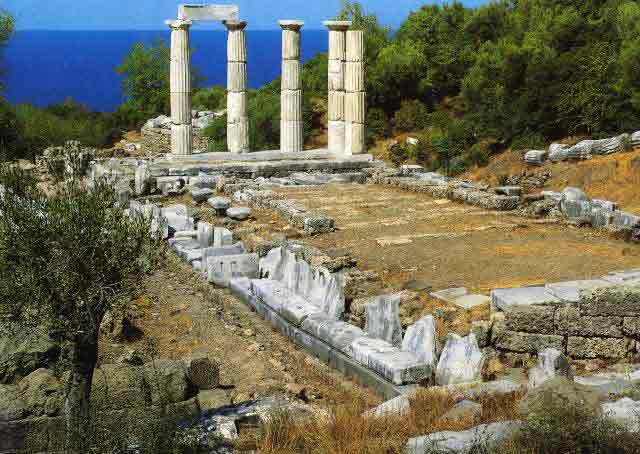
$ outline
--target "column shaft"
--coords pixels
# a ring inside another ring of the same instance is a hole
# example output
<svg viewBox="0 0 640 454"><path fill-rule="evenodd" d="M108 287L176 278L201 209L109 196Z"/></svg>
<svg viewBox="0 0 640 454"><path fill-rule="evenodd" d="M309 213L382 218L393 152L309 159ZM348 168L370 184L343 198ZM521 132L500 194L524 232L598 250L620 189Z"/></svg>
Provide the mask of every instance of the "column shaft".
<svg viewBox="0 0 640 454"><path fill-rule="evenodd" d="M364 77L364 31L346 31L345 88L345 154L350 155L362 154L366 152L366 95Z"/></svg>
<svg viewBox="0 0 640 454"><path fill-rule="evenodd" d="M229 152L236 153L248 153L250 148L249 139L248 94L247 61L245 21L224 21L228 31L227 54L228 65L227 84L227 144Z"/></svg>
<svg viewBox="0 0 640 454"><path fill-rule="evenodd" d="M193 141L192 132L191 98L190 43L189 29L192 23L184 20L174 20L165 22L171 29L170 72L170 92L172 127L171 140L172 154L185 155L192 155L192 145Z"/></svg>
<svg viewBox="0 0 640 454"><path fill-rule="evenodd" d="M346 48L346 32L351 25L351 21L325 21L323 24L329 29L328 76L328 144L329 152L337 154L344 154L345 148L345 70Z"/></svg>
<svg viewBox="0 0 640 454"><path fill-rule="evenodd" d="M302 94L300 55L300 31L305 23L301 21L279 21L282 31L282 68L281 91L281 152L292 152L301 151L303 147Z"/></svg>

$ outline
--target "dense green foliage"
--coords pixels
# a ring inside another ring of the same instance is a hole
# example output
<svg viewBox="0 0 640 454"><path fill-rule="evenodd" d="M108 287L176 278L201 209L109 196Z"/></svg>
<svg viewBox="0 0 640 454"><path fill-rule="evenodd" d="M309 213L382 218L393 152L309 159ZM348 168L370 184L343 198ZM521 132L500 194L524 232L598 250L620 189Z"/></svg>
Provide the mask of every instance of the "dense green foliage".
<svg viewBox="0 0 640 454"><path fill-rule="evenodd" d="M344 2L336 18L353 20L353 28L365 30L368 106L368 143L402 132L417 133L424 141L413 154L431 168L443 167L457 173L472 165L484 165L492 153L507 148L541 147L552 140L571 135L600 137L638 129L640 110L640 3L634 0L497 0L472 10L457 2L425 6L410 14L394 35L358 3ZM145 119L169 111L169 48L161 40L151 46L136 45L118 68L126 101L111 116L84 116L85 120L100 123L89 128L77 115L56 116L64 125L42 112L38 115L45 126L34 127L35 119L22 125L32 145L35 136L51 144L76 137L96 145L110 141L116 129L139 127ZM249 93L250 143L253 150L278 148L280 132L279 80ZM327 94L327 55L321 52L303 65L305 139L320 135L326 124ZM194 73L194 108L219 111L225 108L226 93L224 87L197 88L200 78ZM206 131L213 151L226 149L226 119L220 116ZM6 109L0 127L25 120L23 114ZM0 45L10 34L3 33L0 15Z"/></svg>
<svg viewBox="0 0 640 454"><path fill-rule="evenodd" d="M435 156L436 166L448 161L455 172L471 164L483 164L496 143L504 147L538 147L551 140L570 135L604 136L637 129L640 110L640 3L629 0L499 0L476 9L469 9L456 2L439 6L428 5L411 14L394 36L385 43L367 74L370 106L383 111L399 131L427 129L436 142L426 145L442 150ZM420 103L429 110L420 109Z"/></svg>

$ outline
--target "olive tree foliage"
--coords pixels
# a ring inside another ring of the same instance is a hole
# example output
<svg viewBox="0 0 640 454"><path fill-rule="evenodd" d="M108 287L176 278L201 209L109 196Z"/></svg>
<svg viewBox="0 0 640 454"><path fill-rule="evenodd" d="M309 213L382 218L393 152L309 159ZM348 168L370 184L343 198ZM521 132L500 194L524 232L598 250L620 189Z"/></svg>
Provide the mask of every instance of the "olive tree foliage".
<svg viewBox="0 0 640 454"><path fill-rule="evenodd" d="M46 194L32 177L15 168L3 165L0 169L1 196L0 201L0 327L10 335L18 336L36 329L44 330L64 348L69 372L64 409L67 425L67 443L71 452L86 452L89 438L90 416L89 402L92 378L98 357L98 342L101 322L107 312L127 302L140 279L156 262L161 243L159 237L151 233L150 220L140 216L130 217L116 205L116 193L106 182L98 181L90 190L78 179L70 179L51 194Z"/></svg>

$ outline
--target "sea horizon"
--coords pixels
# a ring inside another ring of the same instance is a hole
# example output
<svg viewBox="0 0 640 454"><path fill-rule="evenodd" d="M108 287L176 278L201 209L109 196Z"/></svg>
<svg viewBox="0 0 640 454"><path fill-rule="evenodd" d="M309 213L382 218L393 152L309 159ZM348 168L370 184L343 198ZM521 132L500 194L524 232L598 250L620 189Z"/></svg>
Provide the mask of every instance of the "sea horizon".
<svg viewBox="0 0 640 454"><path fill-rule="evenodd" d="M141 42L149 45L159 38L169 42L170 30L63 30L23 29L17 31L5 50L6 72L4 79L6 83L5 97L13 104L27 103L42 107L63 102L70 98L94 111L110 112L124 101L120 88L121 78L113 69L122 62L134 43ZM247 43L249 88L256 89L274 80L281 74L281 30L247 30ZM191 31L192 63L205 78L205 85L226 85L226 30L208 30L199 28ZM304 62L320 52L326 52L328 47L328 34L326 30L307 29L302 34L301 57Z"/></svg>

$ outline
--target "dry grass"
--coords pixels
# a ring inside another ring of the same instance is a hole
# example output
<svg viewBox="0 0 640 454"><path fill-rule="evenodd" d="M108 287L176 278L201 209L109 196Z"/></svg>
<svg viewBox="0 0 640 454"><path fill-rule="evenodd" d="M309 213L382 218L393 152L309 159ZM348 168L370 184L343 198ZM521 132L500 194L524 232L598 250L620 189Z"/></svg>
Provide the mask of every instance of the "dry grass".
<svg viewBox="0 0 640 454"><path fill-rule="evenodd" d="M567 185L582 188L591 198L600 198L615 201L624 209L634 212L640 212L640 197L636 189L640 183L640 149L631 152L614 154L607 156L598 156L591 160L576 162L547 163L543 166L532 168L525 164L520 153L506 152L497 156L485 167L471 169L461 177L476 181L485 181L492 185L497 185L499 175L514 175L524 171L535 171L550 170L552 176L545 186L546 190L563 190Z"/></svg>
<svg viewBox="0 0 640 454"><path fill-rule="evenodd" d="M346 402L331 409L328 417L318 417L308 421L296 421L288 414L278 414L265 429L255 446L259 453L282 454L296 453L311 454L373 454L382 453L389 454L402 453L409 438L446 430L464 430L470 428L473 423L462 421L450 421L444 422L439 419L457 402L451 395L426 389L419 392L411 400L411 410L404 415L377 418L362 415L369 408L360 401ZM482 423L513 419L516 414L516 405L519 395L509 395L498 398L487 398L479 400L483 407Z"/></svg>

